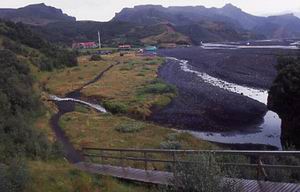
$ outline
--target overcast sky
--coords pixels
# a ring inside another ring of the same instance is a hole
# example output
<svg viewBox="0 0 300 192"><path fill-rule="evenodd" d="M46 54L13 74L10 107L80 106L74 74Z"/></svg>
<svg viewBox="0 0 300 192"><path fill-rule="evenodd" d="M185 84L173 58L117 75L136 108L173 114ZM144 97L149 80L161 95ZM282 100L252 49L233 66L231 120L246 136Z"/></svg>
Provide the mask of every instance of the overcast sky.
<svg viewBox="0 0 300 192"><path fill-rule="evenodd" d="M300 0L41 0L0 0L0 8L18 8L29 4L44 3L62 9L66 13L72 16L74 16L79 20L86 20L105 21L109 20L113 17L115 13L120 11L123 7L133 7L134 5L149 4L160 4L166 6L200 5L203 5L207 7L222 7L227 3L231 3L241 8L245 11L252 14L259 15L266 15L271 14L282 13L287 11L291 11L300 12Z"/></svg>

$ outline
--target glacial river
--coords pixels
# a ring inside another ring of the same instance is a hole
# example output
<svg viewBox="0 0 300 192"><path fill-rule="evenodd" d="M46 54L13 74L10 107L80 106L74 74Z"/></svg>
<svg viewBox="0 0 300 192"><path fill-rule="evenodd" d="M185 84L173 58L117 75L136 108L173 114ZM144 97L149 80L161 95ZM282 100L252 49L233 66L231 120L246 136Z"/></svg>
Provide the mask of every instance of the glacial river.
<svg viewBox="0 0 300 192"><path fill-rule="evenodd" d="M277 147L281 151L282 147L280 139L281 131L281 120L277 114L269 110L264 117L264 122L257 126L257 130L253 132L247 133L242 131L220 132L208 132L190 131L186 131L198 138L203 139L209 141L227 144L254 144L269 145ZM190 73L199 77L205 82L222 89L232 92L237 93L255 100L267 105L268 92L267 90L259 89L243 86L225 81L211 76L205 73L193 70L192 68L186 60L180 60L171 57L167 57L167 59L176 60L179 65L184 72Z"/></svg>

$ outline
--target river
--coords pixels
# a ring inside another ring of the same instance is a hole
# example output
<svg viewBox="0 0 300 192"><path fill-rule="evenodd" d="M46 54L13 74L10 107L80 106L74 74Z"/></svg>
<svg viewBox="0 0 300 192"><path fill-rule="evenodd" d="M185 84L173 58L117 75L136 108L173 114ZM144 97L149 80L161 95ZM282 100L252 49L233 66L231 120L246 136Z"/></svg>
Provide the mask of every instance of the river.
<svg viewBox="0 0 300 192"><path fill-rule="evenodd" d="M219 132L220 133L212 132L186 131L190 133L195 137L209 141L220 143L229 144L252 144L269 145L274 146L281 150L282 148L280 137L281 135L281 120L277 114L272 111L268 111L264 117L264 122L259 125L257 130L253 133L245 133L245 131L241 131ZM268 92L267 90L259 89L243 86L225 81L211 76L205 73L197 71L192 69L187 60L180 60L171 57L167 57L167 59L177 61L183 71L196 75L200 78L205 82L222 89L232 92L237 93L255 100L267 105Z"/></svg>

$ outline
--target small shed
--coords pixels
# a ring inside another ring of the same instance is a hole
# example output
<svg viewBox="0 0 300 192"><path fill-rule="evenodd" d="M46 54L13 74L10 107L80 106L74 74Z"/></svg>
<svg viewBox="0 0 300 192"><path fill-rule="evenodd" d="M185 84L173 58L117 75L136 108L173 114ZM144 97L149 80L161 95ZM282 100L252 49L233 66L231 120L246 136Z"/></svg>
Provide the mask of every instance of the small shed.
<svg viewBox="0 0 300 192"><path fill-rule="evenodd" d="M123 45L119 45L118 48L119 50L128 51L132 48L131 45L127 44L121 44Z"/></svg>
<svg viewBox="0 0 300 192"><path fill-rule="evenodd" d="M157 47L155 46L149 46L145 47L144 51L147 52L156 52L157 51Z"/></svg>
<svg viewBox="0 0 300 192"><path fill-rule="evenodd" d="M99 46L94 42L81 42L77 43L73 43L72 46L73 49L85 49L96 48Z"/></svg>

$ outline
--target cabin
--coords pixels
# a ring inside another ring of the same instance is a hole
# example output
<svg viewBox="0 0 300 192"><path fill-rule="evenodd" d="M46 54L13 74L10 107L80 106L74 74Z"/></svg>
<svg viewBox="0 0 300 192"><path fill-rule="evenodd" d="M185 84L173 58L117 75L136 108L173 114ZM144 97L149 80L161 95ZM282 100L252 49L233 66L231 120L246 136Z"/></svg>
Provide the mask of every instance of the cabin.
<svg viewBox="0 0 300 192"><path fill-rule="evenodd" d="M94 42L82 42L78 43L73 43L72 46L73 49L87 49L96 48L99 46Z"/></svg>
<svg viewBox="0 0 300 192"><path fill-rule="evenodd" d="M119 51L128 51L132 48L131 45L127 44L123 44L118 46Z"/></svg>
<svg viewBox="0 0 300 192"><path fill-rule="evenodd" d="M144 48L144 55L156 55L157 53L157 47L155 46L148 46Z"/></svg>

